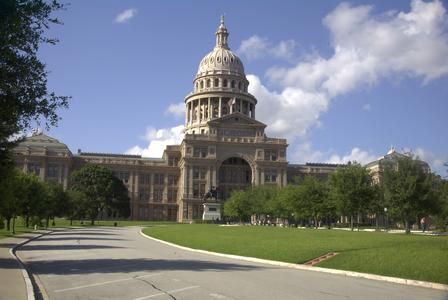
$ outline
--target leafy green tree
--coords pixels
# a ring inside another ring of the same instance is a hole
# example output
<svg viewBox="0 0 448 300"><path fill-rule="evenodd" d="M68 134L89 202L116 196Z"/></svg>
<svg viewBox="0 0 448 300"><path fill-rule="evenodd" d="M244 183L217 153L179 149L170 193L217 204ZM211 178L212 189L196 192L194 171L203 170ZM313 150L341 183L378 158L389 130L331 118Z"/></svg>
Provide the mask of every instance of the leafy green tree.
<svg viewBox="0 0 448 300"><path fill-rule="evenodd" d="M224 215L233 218L237 218L240 222L247 221L250 217L251 213L251 209L250 193L247 191L241 190L237 190L232 192L230 197L224 204Z"/></svg>
<svg viewBox="0 0 448 300"><path fill-rule="evenodd" d="M128 191L124 184L117 177L113 177L112 190L112 194L108 201L107 210L109 215L115 218L128 218L130 215L130 199L128 195Z"/></svg>
<svg viewBox="0 0 448 300"><path fill-rule="evenodd" d="M78 219L82 219L86 216L87 206L87 201L86 197L83 192L82 192L75 190L69 189L66 191L67 197L67 204L65 208L64 214L70 221L70 225L73 225L73 220L77 218Z"/></svg>
<svg viewBox="0 0 448 300"><path fill-rule="evenodd" d="M30 218L34 216L38 216L40 217L44 215L47 193L45 185L38 177L33 174L26 174L18 171L17 182L17 188L15 192L17 199L18 210L19 214L25 219L25 226L28 227L30 226Z"/></svg>
<svg viewBox="0 0 448 300"><path fill-rule="evenodd" d="M434 175L426 172L419 161L410 157L397 158L396 164L391 164L383 166L381 181L384 188L384 195L390 206L392 215L402 220L405 226L406 233L410 233L410 229L412 224L419 216L428 214L437 211L438 201L436 189L435 190L436 179Z"/></svg>
<svg viewBox="0 0 448 300"><path fill-rule="evenodd" d="M124 203L127 203L127 211L129 210L129 198L127 194L127 190L124 186L122 182L116 179L111 171L105 167L94 165L87 165L73 172L71 176L71 189L78 191L83 193L86 199L85 213L91 221L92 225L99 214L105 211L113 211L118 212L122 215L128 214L127 212L119 209L126 209Z"/></svg>
<svg viewBox="0 0 448 300"><path fill-rule="evenodd" d="M63 216L67 207L68 197L61 184L53 182L48 182L45 184L46 190L46 197L43 203L44 207L43 206L43 211L46 222L46 227L50 227L49 226L50 219L53 219L53 226L54 224L54 218L57 216Z"/></svg>
<svg viewBox="0 0 448 300"><path fill-rule="evenodd" d="M39 60L38 51L41 44L55 44L58 40L45 37L45 32L51 24L60 24L57 18L52 18L52 13L64 7L56 1L36 0L1 0L0 5L0 101L1 105L0 114L0 181L4 180L6 172L14 166L11 157L11 148L16 144L11 137L24 131L30 127L31 123L35 121L39 123L44 119L46 127L57 125L58 120L57 109L68 107L68 96L58 96L48 90L47 85L47 71L44 63Z"/></svg>
<svg viewBox="0 0 448 300"><path fill-rule="evenodd" d="M341 215L350 216L350 226L353 231L354 216L360 216L368 211L368 209L375 196L375 192L370 172L359 164L354 163L352 164L338 168L329 178L330 194L334 201Z"/></svg>
<svg viewBox="0 0 448 300"><path fill-rule="evenodd" d="M16 196L16 192L18 189L18 170L14 169L9 169L7 176L4 180L0 181L0 214L6 221L6 228L9 232L11 229L10 223L12 219L16 217L19 211L18 203Z"/></svg>

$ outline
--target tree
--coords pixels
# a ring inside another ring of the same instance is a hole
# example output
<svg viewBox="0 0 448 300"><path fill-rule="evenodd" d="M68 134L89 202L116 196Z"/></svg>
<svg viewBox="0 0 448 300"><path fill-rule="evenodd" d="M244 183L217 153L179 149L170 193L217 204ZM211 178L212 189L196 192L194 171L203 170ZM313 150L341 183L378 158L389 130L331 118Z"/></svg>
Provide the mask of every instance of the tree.
<svg viewBox="0 0 448 300"><path fill-rule="evenodd" d="M66 205L64 214L70 221L70 225L72 225L75 218L82 219L85 217L87 208L87 204L86 197L82 192L75 190L70 189L66 191L67 197L67 205Z"/></svg>
<svg viewBox="0 0 448 300"><path fill-rule="evenodd" d="M113 211L122 215L128 215L129 207L129 198L127 194L127 190L123 183L114 177L113 173L108 169L104 167L95 165L87 165L73 172L71 176L71 189L83 193L86 199L85 211L90 220L92 225L99 214L106 211Z"/></svg>
<svg viewBox="0 0 448 300"><path fill-rule="evenodd" d="M230 197L224 204L224 215L233 218L237 218L240 222L247 221L250 217L251 213L250 192L242 190L237 190L232 192Z"/></svg>
<svg viewBox="0 0 448 300"><path fill-rule="evenodd" d="M46 222L46 227L49 227L49 223L50 219L53 219L53 226L54 224L54 218L57 216L62 216L65 212L67 206L68 198L66 193L63 189L62 185L54 182L46 182L45 185L46 191L46 195L45 200L43 204L43 209L44 215Z"/></svg>
<svg viewBox="0 0 448 300"><path fill-rule="evenodd" d="M401 219L405 226L406 233L410 233L410 226L418 217L424 215L437 211L437 207L438 201L435 187L436 181L435 175L427 172L423 169L419 161L410 157L397 158L396 164L390 164L383 166L381 181L384 188L384 195L391 208L391 214Z"/></svg>
<svg viewBox="0 0 448 300"><path fill-rule="evenodd" d="M110 198L107 206L107 210L109 215L115 218L128 218L130 215L130 199L128 195L128 191L125 185L118 178L114 176L112 186L112 194Z"/></svg>
<svg viewBox="0 0 448 300"><path fill-rule="evenodd" d="M375 191L373 185L372 178L368 170L357 163L353 163L343 167L338 168L329 178L330 193L341 215L350 216L350 226L353 231L354 216L356 215L359 218L361 214L365 213L368 209L375 196Z"/></svg>
<svg viewBox="0 0 448 300"><path fill-rule="evenodd" d="M9 232L11 230L10 223L11 219L15 218L17 215L19 210L16 195L16 193L18 186L17 180L18 176L18 171L15 169L10 169L5 180L0 181L0 199L3 199L0 203L0 214L6 221L6 228Z"/></svg>
<svg viewBox="0 0 448 300"><path fill-rule="evenodd" d="M58 120L57 109L68 107L68 96L57 96L47 88L47 71L44 63L39 60L37 53L41 44L55 44L58 40L45 37L44 33L51 24L60 24L59 20L51 16L54 11L62 9L63 5L54 0L50 2L43 0L1 0L0 5L0 101L1 105L0 116L0 171L5 172L4 166L5 162L10 161L10 150L14 143L11 139L12 136L26 130L30 126L32 121L40 122L44 118L46 127L57 125ZM4 177L2 172L0 176L0 182Z"/></svg>
<svg viewBox="0 0 448 300"><path fill-rule="evenodd" d="M17 188L15 194L17 199L18 211L19 215L25 218L25 226L29 228L30 222L30 218L34 216L42 217L45 213L45 209L47 193L45 183L41 181L38 177L33 174L29 174L18 172L17 183Z"/></svg>

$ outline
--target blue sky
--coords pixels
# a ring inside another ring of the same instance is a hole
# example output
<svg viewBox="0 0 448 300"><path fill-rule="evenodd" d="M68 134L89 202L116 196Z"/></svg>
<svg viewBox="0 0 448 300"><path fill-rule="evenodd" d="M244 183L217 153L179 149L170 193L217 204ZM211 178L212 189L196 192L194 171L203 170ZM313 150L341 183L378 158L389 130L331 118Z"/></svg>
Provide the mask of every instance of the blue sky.
<svg viewBox="0 0 448 300"><path fill-rule="evenodd" d="M257 118L268 125L268 136L287 137L289 143L288 160L295 163L310 162L343 162L355 160L365 163L386 153L391 146L413 152L429 162L436 172L445 175L444 161L448 161L447 131L448 127L448 32L447 3L438 1L262 1L226 1L224 6L214 1L73 1L66 10L56 13L65 25L52 27L47 34L60 40L56 46L41 46L40 57L49 67L49 87L59 94L72 96L70 108L59 112L62 118L58 127L50 130L48 134L67 144L74 153L78 148L90 152L117 153L140 153L146 156L160 157L164 145L181 141L182 101L191 90L199 62L214 47L214 36L221 14L225 14L231 48L242 59L250 84L249 90L258 98Z"/></svg>

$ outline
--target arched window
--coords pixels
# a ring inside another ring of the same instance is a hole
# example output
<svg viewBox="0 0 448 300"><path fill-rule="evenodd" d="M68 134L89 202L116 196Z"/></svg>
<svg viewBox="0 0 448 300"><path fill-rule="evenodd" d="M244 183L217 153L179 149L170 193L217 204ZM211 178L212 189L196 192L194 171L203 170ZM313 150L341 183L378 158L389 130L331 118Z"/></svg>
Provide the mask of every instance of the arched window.
<svg viewBox="0 0 448 300"><path fill-rule="evenodd" d="M227 87L228 84L227 79L224 79L223 82L223 87Z"/></svg>
<svg viewBox="0 0 448 300"><path fill-rule="evenodd" d="M241 90L241 82L238 82L238 89Z"/></svg>
<svg viewBox="0 0 448 300"><path fill-rule="evenodd" d="M196 90L198 90L199 86L197 81L196 84Z"/></svg>
<svg viewBox="0 0 448 300"><path fill-rule="evenodd" d="M200 86L201 89L205 88L204 87L204 81L201 81Z"/></svg>
<svg viewBox="0 0 448 300"><path fill-rule="evenodd" d="M214 80L214 87L218 87L219 85L219 80L220 79L216 78Z"/></svg>
<svg viewBox="0 0 448 300"><path fill-rule="evenodd" d="M235 82L233 79L231 82L231 88L235 88Z"/></svg>
<svg viewBox="0 0 448 300"><path fill-rule="evenodd" d="M211 81L209 78L207 81L207 88L211 87Z"/></svg>

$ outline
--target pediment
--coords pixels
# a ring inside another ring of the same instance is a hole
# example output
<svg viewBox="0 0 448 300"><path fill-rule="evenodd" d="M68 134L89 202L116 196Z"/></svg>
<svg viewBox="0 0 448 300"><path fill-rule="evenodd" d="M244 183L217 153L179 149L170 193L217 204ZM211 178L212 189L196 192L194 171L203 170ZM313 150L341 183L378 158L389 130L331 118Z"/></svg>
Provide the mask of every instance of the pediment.
<svg viewBox="0 0 448 300"><path fill-rule="evenodd" d="M214 126L219 127L226 126L224 127L231 126L239 126L260 127L265 128L266 124L251 118L239 112L237 112L227 115L226 115L220 118L214 119L208 122L208 124Z"/></svg>

